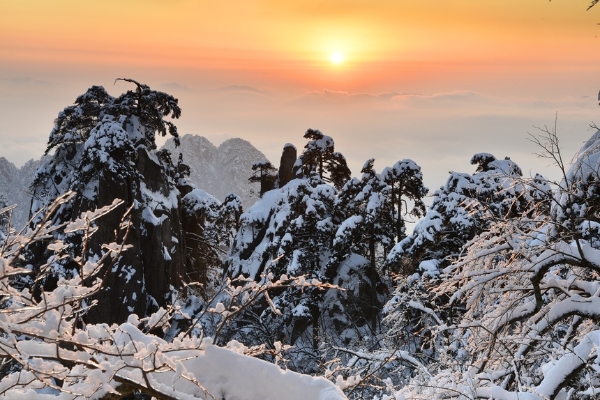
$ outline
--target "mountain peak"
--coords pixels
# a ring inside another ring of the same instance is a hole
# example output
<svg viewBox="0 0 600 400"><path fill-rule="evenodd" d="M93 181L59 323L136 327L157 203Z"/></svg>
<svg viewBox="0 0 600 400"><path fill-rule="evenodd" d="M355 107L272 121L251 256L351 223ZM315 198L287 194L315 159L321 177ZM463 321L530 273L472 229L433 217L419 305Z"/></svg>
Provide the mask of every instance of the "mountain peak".
<svg viewBox="0 0 600 400"><path fill-rule="evenodd" d="M171 151L173 161L177 162L180 153L183 154L183 162L190 166L190 180L200 188L222 201L229 193L234 193L240 196L244 208L250 207L257 199L260 188L248 181L252 173L252 166L255 162L266 160L265 155L254 147L249 141L239 138L227 139L217 147L203 136L187 134L181 137L181 146L175 147L173 139L169 139L162 148Z"/></svg>

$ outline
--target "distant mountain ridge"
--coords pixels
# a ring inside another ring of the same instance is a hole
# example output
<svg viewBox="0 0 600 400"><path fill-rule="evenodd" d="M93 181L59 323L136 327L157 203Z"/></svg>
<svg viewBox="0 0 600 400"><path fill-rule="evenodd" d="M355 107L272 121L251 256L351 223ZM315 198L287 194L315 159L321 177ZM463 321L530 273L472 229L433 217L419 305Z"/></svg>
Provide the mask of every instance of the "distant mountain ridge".
<svg viewBox="0 0 600 400"><path fill-rule="evenodd" d="M3 157L0 157L0 201L6 202L6 206L17 204L17 208L13 210L11 225L15 228L20 229L28 222L31 202L30 186L33 181L35 173L44 159L31 160L27 161L21 168L17 168L14 164Z"/></svg>
<svg viewBox="0 0 600 400"><path fill-rule="evenodd" d="M193 135L188 134L181 137L181 143L180 147L175 147L173 139L169 139L161 149L168 149L172 154L172 160L176 163L181 152L183 156L183 162L190 166L190 180L200 188L211 194L221 201L230 193L235 193L241 198L244 209L248 208L257 200L260 189L259 185L248 181L253 172L251 168L255 162L267 160L264 154L257 149L249 142L243 139L235 138L226 140L217 147L203 136Z"/></svg>
<svg viewBox="0 0 600 400"><path fill-rule="evenodd" d="M248 178L252 175L252 164L258 161L267 160L264 154L258 150L248 141L237 138L227 140L217 147L206 138L202 136L188 134L181 137L181 146L175 148L173 140L169 139L162 148L169 149L172 153L173 162L177 162L179 153L183 153L184 162L190 166L191 172L189 179L201 189L211 194L222 202L228 193L235 193L241 198L244 209L249 207L257 200L260 189L258 184L249 182ZM30 186L33 181L35 173L42 163L43 159L29 160L20 169L4 157L0 157L0 201L5 201L7 206L18 204L12 215L12 226L20 230L28 221L31 202Z"/></svg>

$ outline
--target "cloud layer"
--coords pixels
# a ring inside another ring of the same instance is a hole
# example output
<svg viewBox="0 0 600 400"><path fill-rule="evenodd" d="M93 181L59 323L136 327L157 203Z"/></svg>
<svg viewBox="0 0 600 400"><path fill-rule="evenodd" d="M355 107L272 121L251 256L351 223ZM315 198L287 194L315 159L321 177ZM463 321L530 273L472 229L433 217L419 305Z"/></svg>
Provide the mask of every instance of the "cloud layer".
<svg viewBox="0 0 600 400"><path fill-rule="evenodd" d="M227 85L210 88L194 86L173 81L155 85L156 89L168 92L179 98L183 113L182 118L176 122L182 134L191 133L205 136L217 144L229 138L240 137L249 141L276 163L286 142L294 143L300 150L304 145L303 135L307 128L319 129L335 139L337 149L345 155L354 174L358 174L365 160L374 156L377 170L409 157L422 166L427 186L433 189L443 184L450 170L470 172L469 160L476 152L489 152L498 157L510 156L527 173L539 172L552 176L555 172L532 154L538 150L527 139L528 133L536 133L534 126L553 125L556 116L567 160L591 134L589 127L598 112L596 99L591 95L575 97L547 98L501 98L473 91L442 91L435 93L412 93L390 92L377 93L337 91L326 89L301 93L279 92L275 89L246 85ZM128 88L115 84L113 80L67 86L39 79L18 77L1 81L2 90L9 95L0 98L0 107L13 117L0 122L0 154L19 165L42 154L53 120L60 111L93 84L103 84L114 96Z"/></svg>

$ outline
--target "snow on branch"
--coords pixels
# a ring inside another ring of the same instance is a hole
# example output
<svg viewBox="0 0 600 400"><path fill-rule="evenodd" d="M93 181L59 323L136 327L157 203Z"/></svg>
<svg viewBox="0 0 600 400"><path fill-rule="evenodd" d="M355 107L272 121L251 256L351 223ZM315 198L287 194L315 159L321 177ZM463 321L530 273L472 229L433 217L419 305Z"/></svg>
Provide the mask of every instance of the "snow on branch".
<svg viewBox="0 0 600 400"><path fill-rule="evenodd" d="M162 309L149 317L141 320L133 314L121 325L85 324L82 318L94 302L89 299L101 289L100 264L113 262L129 247L122 245L128 235L120 235L123 240L103 246L104 255L87 261L71 279L60 279L53 290L47 290L35 295L27 289L17 288L13 285L15 276L32 274L28 267L18 267L15 249L48 237L47 232L55 227L44 222L23 236L9 236L0 254L0 292L2 296L0 308L0 359L12 369L0 378L0 395L9 398L64 399L95 399L119 397L139 391L160 399L222 399L272 400L289 399L341 400L346 398L342 392L329 381L282 370L276 365L242 354L232 349L215 346L210 338L192 337L183 332L169 341L147 333L152 326L167 323L169 313ZM120 205L118 200L110 205L85 214L66 229L93 233L90 225ZM60 240L49 244L48 249L58 256L62 254L64 245ZM274 281L269 287L292 283L285 280ZM38 279L49 270L42 267ZM83 256L72 261L83 263ZM315 285L314 281L304 285ZM67 201L62 197L58 202Z"/></svg>

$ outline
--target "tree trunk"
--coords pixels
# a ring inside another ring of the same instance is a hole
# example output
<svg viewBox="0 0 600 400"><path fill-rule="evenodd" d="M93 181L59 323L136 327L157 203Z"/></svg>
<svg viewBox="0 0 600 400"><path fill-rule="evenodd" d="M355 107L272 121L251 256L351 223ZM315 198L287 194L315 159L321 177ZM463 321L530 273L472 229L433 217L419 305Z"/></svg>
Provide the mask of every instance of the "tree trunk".
<svg viewBox="0 0 600 400"><path fill-rule="evenodd" d="M318 349L319 327L320 310L318 304L312 304L310 308L311 310L312 322L313 350L316 352Z"/></svg>
<svg viewBox="0 0 600 400"><path fill-rule="evenodd" d="M324 173L323 161L323 157L321 155L319 158L319 174L321 178L322 179L323 179Z"/></svg>
<svg viewBox="0 0 600 400"><path fill-rule="evenodd" d="M376 268L375 245L375 240L374 225L373 223L370 227L370 235L369 244L370 260L371 266L374 270Z"/></svg>
<svg viewBox="0 0 600 400"><path fill-rule="evenodd" d="M398 214L396 222L396 227L397 241L399 242L403 237L403 225L402 212L402 202L400 188L398 188L397 201L397 206Z"/></svg>

